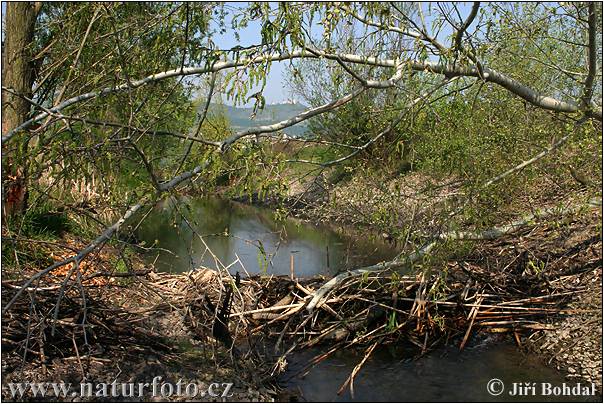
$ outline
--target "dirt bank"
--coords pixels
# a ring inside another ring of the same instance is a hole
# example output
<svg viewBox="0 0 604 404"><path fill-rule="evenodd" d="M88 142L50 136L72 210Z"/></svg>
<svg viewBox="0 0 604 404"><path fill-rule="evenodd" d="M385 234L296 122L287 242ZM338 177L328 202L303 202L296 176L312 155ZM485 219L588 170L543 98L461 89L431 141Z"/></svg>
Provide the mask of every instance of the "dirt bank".
<svg viewBox="0 0 604 404"><path fill-rule="evenodd" d="M555 367L566 374L568 379L574 381L585 381L589 383L595 383L601 393L602 390L602 268L587 272L569 280L585 287L586 291L573 297L566 308L572 314L549 320L553 329L536 333L527 340L527 345L530 350L539 354L547 364Z"/></svg>

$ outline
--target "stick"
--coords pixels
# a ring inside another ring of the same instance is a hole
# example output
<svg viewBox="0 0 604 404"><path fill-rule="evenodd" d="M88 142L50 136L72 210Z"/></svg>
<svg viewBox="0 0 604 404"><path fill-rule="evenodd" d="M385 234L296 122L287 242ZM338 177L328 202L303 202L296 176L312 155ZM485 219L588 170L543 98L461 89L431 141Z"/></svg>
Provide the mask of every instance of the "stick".
<svg viewBox="0 0 604 404"><path fill-rule="evenodd" d="M351 399L354 399L354 379L357 374L370 356L373 351L380 341L375 341L367 350L363 358L355 367L348 378L340 388L336 394L340 395L349 383L350 386Z"/></svg>
<svg viewBox="0 0 604 404"><path fill-rule="evenodd" d="M429 253L439 242L453 240L491 240L516 231L530 224L536 219L545 217L554 214L567 214L581 209L584 205L580 204L564 210L556 209L546 209L526 216L508 225L500 227L495 227L482 232L466 231L453 231L439 234L434 237L436 240L426 244L417 251L404 257L397 257L393 260L387 262L383 262L370 266L344 272L336 276L322 286L314 293L311 302L307 305L307 309L310 313L318 306L321 301L329 292L337 287L345 280L353 277L360 276L366 273L375 272L382 270L388 270L410 266ZM586 205L593 207L601 206L602 202L596 198L592 198Z"/></svg>
<svg viewBox="0 0 604 404"><path fill-rule="evenodd" d="M485 298L481 295L478 299L477 302L477 306L473 308L471 312L470 311L471 320L465 335L460 345L460 350L464 350L463 349L467 341L471 331L473 325L477 315L480 309L480 304L483 300Z"/></svg>

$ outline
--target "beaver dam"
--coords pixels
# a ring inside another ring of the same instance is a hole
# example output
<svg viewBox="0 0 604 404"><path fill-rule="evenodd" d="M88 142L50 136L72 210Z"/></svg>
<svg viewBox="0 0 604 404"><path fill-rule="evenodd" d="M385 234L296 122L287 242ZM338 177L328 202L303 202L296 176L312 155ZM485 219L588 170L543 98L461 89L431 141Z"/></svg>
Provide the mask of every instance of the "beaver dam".
<svg viewBox="0 0 604 404"><path fill-rule="evenodd" d="M487 237L474 243L463 257L450 257L435 264L425 258L439 253L439 240L426 244L423 249L400 254L392 260L340 273L334 276L320 275L301 277L294 271L286 275L233 273L233 268L218 270L203 268L181 273L156 272L146 269L123 273L113 273L103 268L102 254L81 264L71 283L66 283L74 269L69 266L59 267L48 276L54 281L42 287L30 286L24 289L22 280L3 280L2 307L9 307L2 324L2 345L16 353L10 362L15 369L26 363L36 363L43 368L56 364L56 360L69 363L85 380L90 369L125 354L153 355L178 363L193 352L213 358L216 367L225 365L247 370L236 374L241 385L271 384L293 364L301 375L340 352L352 349L359 353L346 379L334 389L354 397L354 386L362 369L380 347L401 344L414 348L406 353L409 358L419 358L439 347L455 346L462 350L474 336L486 334L507 334L520 346L539 335L539 331L553 328L552 319L574 313L566 305L572 296L587 291L577 280L601 267L601 240L595 227L597 212L591 210L580 218L564 223L563 227L555 220L536 217L485 233ZM300 352L315 352L303 363L289 363L290 358Z"/></svg>

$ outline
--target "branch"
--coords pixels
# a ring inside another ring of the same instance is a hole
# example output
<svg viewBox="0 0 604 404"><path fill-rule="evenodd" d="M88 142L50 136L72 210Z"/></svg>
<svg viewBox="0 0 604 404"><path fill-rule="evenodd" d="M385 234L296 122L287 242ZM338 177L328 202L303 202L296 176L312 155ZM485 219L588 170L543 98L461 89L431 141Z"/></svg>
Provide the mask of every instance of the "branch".
<svg viewBox="0 0 604 404"><path fill-rule="evenodd" d="M337 57L336 60L339 65L349 74L358 81L364 86L367 86L367 80L360 76L345 63L344 63L340 57ZM312 48L306 48L312 53L314 53Z"/></svg>
<svg viewBox="0 0 604 404"><path fill-rule="evenodd" d="M549 96L546 96L519 82L495 70L484 67L480 70L475 67L468 67L447 65L435 62L426 62L409 61L405 62L410 69L421 72L428 72L445 75L447 77L463 76L480 78L487 82L491 82L497 84L532 104L541 108L558 112L574 113L582 110L581 106L575 103L565 102ZM373 57L363 57L356 55L346 54L336 55L314 49L313 52L327 59L334 60L340 59L345 62L371 65L383 67L396 67L396 61L391 59L380 59ZM591 101L591 106L593 109L592 116L602 122L602 109Z"/></svg>
<svg viewBox="0 0 604 404"><path fill-rule="evenodd" d="M27 288L36 280L46 275L55 269L73 262L76 266L90 253L110 239L114 233L120 229L120 227L140 209L144 206L147 201L147 197L144 197L136 204L129 208L127 212L117 221L109 227L96 239L83 249L77 254L54 264L38 272L29 278L21 287L18 291L2 310L2 314L4 315Z"/></svg>
<svg viewBox="0 0 604 404"><path fill-rule="evenodd" d="M318 163L307 160L289 160L286 162L292 162L312 164L318 165L322 167L328 167L340 163L353 157L373 144L386 135L392 132L397 125L402 121L407 111L403 111L395 120L391 122L389 126L373 138L368 141L363 145L355 147L355 150L347 155L337 159L322 163ZM412 108L420 102L426 99L436 91L456 78L451 80L447 79L433 88L428 92L418 97L405 106L405 109L408 110Z"/></svg>
<svg viewBox="0 0 604 404"><path fill-rule="evenodd" d="M379 29L398 33L416 39L423 39L422 34L394 26L388 25L384 25L373 21L361 16L355 12L346 5L342 5L340 8L351 16L356 19L360 22L369 26L372 26Z"/></svg>
<svg viewBox="0 0 604 404"><path fill-rule="evenodd" d="M307 110L291 118L274 124L254 127L241 131L223 141L220 146L221 150L225 150L241 138L254 135L271 132L275 132L294 125L312 117L337 108L342 105L344 105L364 92L369 87L362 87L334 101L327 103L315 108Z"/></svg>
<svg viewBox="0 0 604 404"><path fill-rule="evenodd" d="M480 6L480 2L474 2L470 13L468 17L461 27L457 32L454 41L454 49L457 53L461 48L461 43L463 35L472 23L476 16L478 12Z"/></svg>
<svg viewBox="0 0 604 404"><path fill-rule="evenodd" d="M350 93L339 99L325 104L315 108L307 110L289 119L270 125L260 126L251 128L241 131L222 142L221 149L223 151L236 141L244 137L270 132L275 132L294 125L320 114L336 109L352 100L370 88L381 89L393 87L402 78L404 71L403 67L404 65L400 63L395 63L396 71L394 75L388 79L384 80L366 80L358 78L363 83L363 87ZM343 66L345 66L339 57L336 56L338 62ZM316 50L308 50L314 53ZM360 149L355 152L360 152Z"/></svg>
<svg viewBox="0 0 604 404"><path fill-rule="evenodd" d="M84 36L78 49L77 53L68 73L67 77L64 82L63 86L59 93L55 102L53 103L57 104L60 103L67 88L70 83L71 76L77 67L81 53L83 49L89 35L92 27L96 20L100 11L100 7L96 7L93 15L85 32Z"/></svg>
<svg viewBox="0 0 604 404"><path fill-rule="evenodd" d="M531 164L541 159L557 149L565 143L566 143L572 134L571 132L560 139L555 143L545 150L530 159L525 161L518 165L495 177L482 184L481 188L485 188L495 183L500 181L506 177L512 174L521 170Z"/></svg>
<svg viewBox="0 0 604 404"><path fill-rule="evenodd" d="M300 58L314 58L323 57L335 61L339 59L344 62L383 67L398 67L399 63L395 60L349 54L333 54L313 49L311 54L307 49L280 54L269 54L245 59L216 62L211 67L196 67L180 68L158 73L132 82L87 93L69 99L50 109L51 113L56 113L72 105L98 97L125 91L170 78L183 76L203 74L215 72L230 68L262 63L295 59ZM492 69L484 68L482 72L474 67L466 67L454 66L433 62L404 61L404 65L416 71L442 74L448 77L463 76L478 77L488 82L492 82L499 85L536 106L558 112L579 112L582 108L575 103L565 102L549 96L545 96L525 85L511 78ZM15 134L28 128L33 124L47 117L50 113L44 112L5 133L2 138L2 143L9 141ZM598 120L602 122L602 110L592 102L591 106L594 111L590 114ZM377 88L383 88L374 83Z"/></svg>
<svg viewBox="0 0 604 404"><path fill-rule="evenodd" d="M152 131L147 128L141 128L126 124L123 124L118 122L94 120L70 115L65 115L59 112L54 112L20 93L17 92L12 89L3 86L1 90L8 92L25 100L34 106L45 112L50 116L54 117L58 120L74 121L97 126L106 127L112 127L124 129L130 131L153 136L170 136L181 139L187 140L217 147L220 147L220 142L205 140L204 139L192 136L190 134L186 135L162 130L158 130Z"/></svg>
<svg viewBox="0 0 604 404"><path fill-rule="evenodd" d="M439 51L441 55L448 53L448 49L435 38L428 34L421 6L421 3L418 3L418 12L420 16L422 24L422 28L411 18L409 18L394 2L390 4L406 21L415 27L420 34L419 39L432 45Z"/></svg>
<svg viewBox="0 0 604 404"><path fill-rule="evenodd" d="M202 115L199 120L198 126L194 136L197 139L201 131L202 126L206 119L209 109L213 95L217 76L214 72L211 77L206 101L204 105L204 109ZM175 172L175 174L179 172L182 168L187 159L190 154L194 144L193 139L189 144L185 153L178 167ZM184 64L184 57L183 62Z"/></svg>
<svg viewBox="0 0 604 404"><path fill-rule="evenodd" d="M58 112L72 105L95 98L126 91L159 81L171 78L176 77L217 72L225 69L259 63L286 60L308 56L302 51L298 51L290 53L261 55L253 58L248 58L235 61L232 60L217 62L208 67L197 67L179 68L154 74L141 79L129 82L116 86L110 87L106 87L100 90L86 93L66 100L49 110L54 113ZM33 124L45 118L49 114L46 111L32 118L3 135L2 142L3 143L9 140L17 133L28 128Z"/></svg>
<svg viewBox="0 0 604 404"><path fill-rule="evenodd" d="M153 185L159 192L159 182L151 164L143 152L133 140L129 136L128 139L129 142L136 152L140 157L146 170L150 177Z"/></svg>
<svg viewBox="0 0 604 404"><path fill-rule="evenodd" d="M196 167L192 170L181 174L168 181L159 184L159 191L164 192L168 191L172 189L179 184L187 180L200 173L204 169L208 166L209 162L205 161L204 163Z"/></svg>
<svg viewBox="0 0 604 404"><path fill-rule="evenodd" d="M534 213L526 216L508 225L493 228L483 231L478 232L470 231L466 232L454 231L439 234L435 236L435 240L427 243L417 251L402 257L397 257L393 260L341 273L324 284L314 293L312 299L306 308L311 313L315 308L320 307L326 295L347 279L368 273L405 267L409 267L423 257L432 251L434 247L443 241L460 240L492 240L514 232L534 222L535 219L543 218L553 215L560 215L574 213L582 209L586 206L581 204L565 209L560 209L556 208L552 209L538 210ZM602 201L597 199L591 199L587 204L588 207L601 207Z"/></svg>
<svg viewBox="0 0 604 404"><path fill-rule="evenodd" d="M591 2L588 5L589 14L588 17L588 35L589 39L588 44L588 73L584 85L584 91L582 99L583 107L589 110L593 93L593 85L596 74L597 66L597 32L596 11L596 7L595 3Z"/></svg>
<svg viewBox="0 0 604 404"><path fill-rule="evenodd" d="M33 275L24 283L13 297L1 311L4 316L24 291L28 290L29 286L36 280L41 278L55 269L68 264L73 263L77 266L89 254L109 240L122 226L127 220L131 218L152 199L148 196L143 196L135 205L131 206L121 218L109 227L98 237L78 253L64 260L51 265ZM159 191L155 196L160 196L162 192L168 191L202 171L210 163L206 162L188 173L184 173L176 177L169 181L159 184Z"/></svg>

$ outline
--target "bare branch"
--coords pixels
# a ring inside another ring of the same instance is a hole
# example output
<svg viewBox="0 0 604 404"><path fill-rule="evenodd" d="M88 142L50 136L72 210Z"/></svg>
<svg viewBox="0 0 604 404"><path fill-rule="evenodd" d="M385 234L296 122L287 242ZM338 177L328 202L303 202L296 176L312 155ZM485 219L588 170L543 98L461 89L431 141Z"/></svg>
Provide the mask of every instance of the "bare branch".
<svg viewBox="0 0 604 404"><path fill-rule="evenodd" d="M478 12L480 6L480 2L474 2L470 13L468 17L460 28L457 32L455 36L454 43L454 51L458 52L461 48L463 35L472 23L476 16Z"/></svg>
<svg viewBox="0 0 604 404"><path fill-rule="evenodd" d="M4 315L27 288L36 280L46 275L55 269L68 264L73 263L77 265L90 253L102 245L112 237L114 233L118 231L123 224L147 203L147 197L144 197L136 204L129 208L127 212L117 221L109 227L96 239L83 249L77 254L54 264L38 272L29 278L21 287L18 291L2 310L2 314Z"/></svg>
<svg viewBox="0 0 604 404"><path fill-rule="evenodd" d="M447 77L464 76L481 78L487 82L491 82L497 84L534 105L551 111L572 113L581 111L580 106L574 103L565 102L552 97L543 95L538 92L514 79L489 68L483 68L482 71L475 67L451 66L433 62L426 62L408 61L407 64L412 70L430 72L444 75ZM335 55L315 50L315 52L328 59L336 60L336 56L347 62L354 63L362 63L385 67L394 67L396 63L393 59L379 59L371 57L365 58L355 55ZM592 114L597 120L602 121L602 110L592 102L593 113Z"/></svg>
<svg viewBox="0 0 604 404"><path fill-rule="evenodd" d="M221 150L225 150L241 138L264 133L275 132L286 128L323 113L337 108L347 103L366 91L368 87L362 87L336 100L312 109L307 110L291 118L274 124L254 127L241 131L226 139L221 144Z"/></svg>
<svg viewBox="0 0 604 404"><path fill-rule="evenodd" d="M196 67L180 68L158 73L138 80L112 87L107 87L101 90L87 93L69 99L50 109L54 114L72 105L95 98L140 87L158 81L174 77L203 74L220 71L225 69L259 63L289 60L299 58L313 58L322 57L333 60L340 60L344 62L385 67L399 67L399 62L392 59L382 59L349 54L333 54L313 49L312 51L305 49L289 53L261 55L250 59L223 61L214 63L211 67ZM538 107L559 112L577 112L581 110L580 106L574 103L565 102L549 96L545 96L525 85L507 76L492 69L485 68L481 71L475 67L452 66L434 62L405 61L403 64L416 71L438 73L447 77L464 76L479 77L486 81L495 83ZM44 112L18 126L2 136L2 143L8 141L17 133L28 128L33 124L48 116L49 112ZM602 122L602 110L592 102L593 111L591 115ZM383 82L372 82L370 86L378 88L387 87L391 85Z"/></svg>
<svg viewBox="0 0 604 404"><path fill-rule="evenodd" d="M465 232L453 231L439 234L434 237L434 241L430 241L414 252L403 256L399 256L392 260L387 262L383 262L370 266L344 272L336 276L324 284L316 291L312 294L312 298L306 308L308 312L312 312L315 308L320 307L323 303L327 294L345 280L353 277L360 276L366 273L409 267L428 254L442 241L469 240L489 240L496 239L504 235L512 233L533 223L535 219L544 218L553 215L567 214L579 211L586 205L590 207L598 207L602 205L601 199L592 199L585 204L581 204L565 209L557 209L559 208L538 210L534 213L525 216L515 221L510 224L481 231L469 231Z"/></svg>
<svg viewBox="0 0 604 404"><path fill-rule="evenodd" d="M593 94L593 84L595 79L597 67L597 32L596 9L596 5L593 1L588 4L588 39L589 37L588 46L588 73L584 85L584 91L582 99L583 107L587 109L591 109L591 101Z"/></svg>

